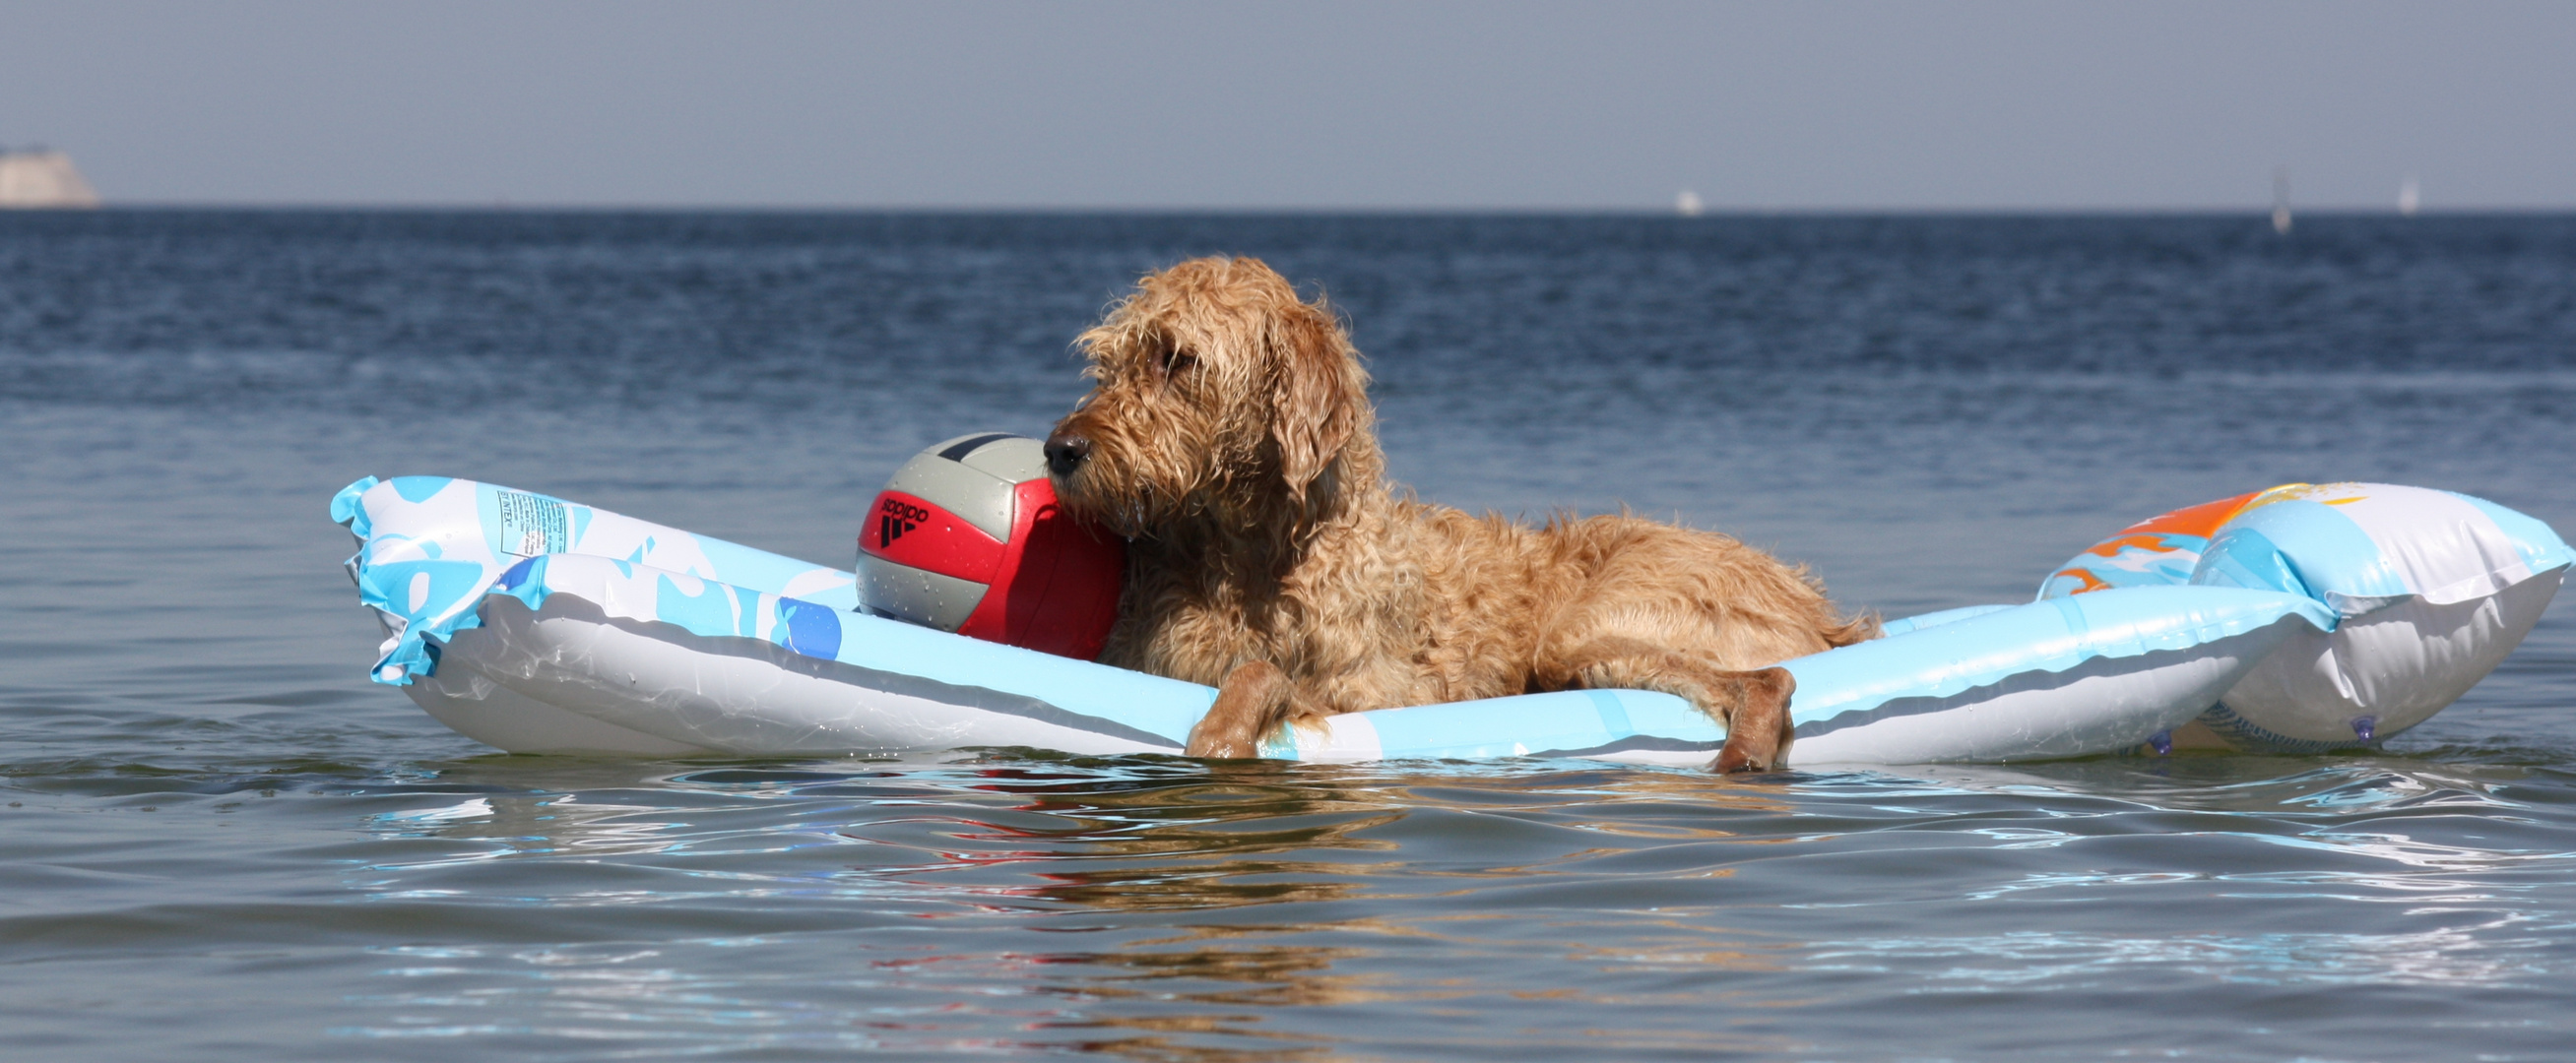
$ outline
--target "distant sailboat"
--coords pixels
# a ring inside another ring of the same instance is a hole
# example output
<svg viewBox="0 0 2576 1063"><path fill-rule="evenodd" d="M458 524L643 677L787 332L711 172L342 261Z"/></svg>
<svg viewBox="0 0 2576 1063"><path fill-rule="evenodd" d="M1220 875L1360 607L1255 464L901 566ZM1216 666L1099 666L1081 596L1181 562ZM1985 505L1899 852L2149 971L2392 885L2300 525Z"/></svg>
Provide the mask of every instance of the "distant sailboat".
<svg viewBox="0 0 2576 1063"><path fill-rule="evenodd" d="M1704 212L1704 203L1695 190L1684 189L1676 196L1676 210L1679 215L1685 217L1697 217Z"/></svg>
<svg viewBox="0 0 2576 1063"><path fill-rule="evenodd" d="M2418 182L2416 176L2410 173L2405 176L2402 182L2397 201L2397 209L2401 215L2410 217L2416 214L2420 205L2420 198Z"/></svg>
<svg viewBox="0 0 2576 1063"><path fill-rule="evenodd" d="M0 208L95 208L101 204L97 195L63 152L37 147L25 150L0 149Z"/></svg>
<svg viewBox="0 0 2576 1063"><path fill-rule="evenodd" d="M2274 203L2271 214L2272 226L2278 235L2286 235L2291 231L2293 220L2290 206L2289 171L2286 166L2276 167L2274 178Z"/></svg>

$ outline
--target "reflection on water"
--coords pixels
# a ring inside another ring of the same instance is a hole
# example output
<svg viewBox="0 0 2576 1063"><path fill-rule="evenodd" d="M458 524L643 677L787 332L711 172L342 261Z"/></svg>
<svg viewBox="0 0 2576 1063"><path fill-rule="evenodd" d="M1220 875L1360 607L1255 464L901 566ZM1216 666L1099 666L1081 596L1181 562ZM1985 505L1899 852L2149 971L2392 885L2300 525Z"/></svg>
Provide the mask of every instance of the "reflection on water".
<svg viewBox="0 0 2576 1063"><path fill-rule="evenodd" d="M18 956L105 966L149 986L180 925L199 952L335 984L334 1033L406 1054L456 1042L536 1056L1094 1051L1144 1059L1302 1059L1385 1053L1546 1058L1601 1052L1841 1056L1831 1046L1883 1040L1971 1000L2016 1016L2066 1008L2150 1044L2173 1011L2325 1016L2362 1038L2403 1037L2434 1012L2515 1050L2564 1035L2530 1009L2576 969L2565 770L2384 756L2103 758L2056 764L1792 774L1753 781L1575 763L1312 765L1099 758L994 750L898 761L642 763L492 756L374 768L338 763L37 758L8 765L20 808L65 823L50 845L15 844L0 886L60 897L65 873L91 876L90 903L0 916ZM288 914L257 895L167 904L146 881L241 861L221 836L246 813L273 819L265 852L325 914ZM1966 1057L2014 1056L2106 1036L2065 1026L2034 1040L2025 1021L1950 1035ZM140 845L173 815L214 828L183 844ZM2193 1042L2189 1057L2264 1058L2263 1043ZM65 1002L35 986L11 1021ZM2431 1003L2468 989L2478 1006Z"/></svg>
<svg viewBox="0 0 2576 1063"><path fill-rule="evenodd" d="M533 776L520 757L456 763L430 780L364 788L401 804L366 817L373 837L405 854L354 868L349 884L381 902L515 903L553 911L641 905L702 933L663 940L385 946L360 979L371 1020L340 1032L389 1042L473 1037L503 1044L618 1043L644 1050L1096 1051L1147 1059L1307 1059L1370 1050L1531 1056L1584 1051L1797 1053L1817 1046L1814 1029L1908 997L2131 998L2144 994L2545 990L2571 969L2561 895L2576 853L2522 845L2539 810L2512 800L2517 771L2351 759L2257 778L2217 758L1817 775L1745 782L1573 764L1336 766L1078 758L994 751L927 762L701 766L593 765L584 792L504 792ZM1829 990L1855 978L1875 986L1856 1003ZM1007 926L1025 947L984 945Z"/></svg>
<svg viewBox="0 0 2576 1063"><path fill-rule="evenodd" d="M1926 992L1975 992L1993 986L2012 986L2034 992L2073 992L2136 980L2184 975L2223 982L2275 985L2401 985L2544 988L2553 971L2549 966L2518 961L2515 947L2497 949L2495 940L2527 920L2511 916L2406 934L2194 934L2124 937L2037 931L1965 938L1912 937L1818 943L1808 955L1813 970L1883 972L1931 965Z"/></svg>

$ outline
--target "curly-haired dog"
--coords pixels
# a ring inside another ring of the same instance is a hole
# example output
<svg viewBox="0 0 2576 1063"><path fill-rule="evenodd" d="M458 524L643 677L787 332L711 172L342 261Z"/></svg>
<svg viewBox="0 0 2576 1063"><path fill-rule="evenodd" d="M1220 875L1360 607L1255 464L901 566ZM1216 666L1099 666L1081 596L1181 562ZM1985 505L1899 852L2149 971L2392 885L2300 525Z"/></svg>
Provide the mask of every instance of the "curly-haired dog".
<svg viewBox="0 0 2576 1063"><path fill-rule="evenodd" d="M1418 502L1385 483L1364 370L1337 319L1257 259L1193 259L1151 276L1080 339L1096 387L1045 443L1056 491L1069 510L1130 538L1127 584L1103 662L1221 687L1219 698L1187 742L1190 756L1249 757L1260 734L1283 719L1569 688L1641 688L1678 694L1728 726L1717 771L1762 770L1781 763L1792 737L1787 705L1794 681L1776 662L1875 636L1876 620L1843 618L1812 578L1735 539L1621 515L1552 520L1543 528Z"/></svg>

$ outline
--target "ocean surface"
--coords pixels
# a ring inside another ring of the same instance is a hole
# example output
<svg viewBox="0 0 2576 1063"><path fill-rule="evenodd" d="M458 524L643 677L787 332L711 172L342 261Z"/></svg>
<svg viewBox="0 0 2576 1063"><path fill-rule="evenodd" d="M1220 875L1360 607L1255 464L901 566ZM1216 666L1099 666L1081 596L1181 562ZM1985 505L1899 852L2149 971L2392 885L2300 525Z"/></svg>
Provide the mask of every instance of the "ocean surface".
<svg viewBox="0 0 2576 1063"><path fill-rule="evenodd" d="M445 474L533 489L815 560L847 564L862 507L903 456L969 430L1040 432L1082 392L1068 341L1141 273L1194 254L1251 253L1332 300L1369 356L1394 475L1434 501L1514 513L1630 508L1736 534L1815 568L1843 604L1891 615L2028 598L2045 572L2100 535L2163 510L2290 481L2378 480L2468 491L2576 530L2576 216L2303 216L2285 238L2256 215L2068 217L1155 216L104 211L0 216L0 1055L85 1060L819 1059L1092 1052L1150 1060L1709 1058L1848 1060L2562 1060L2576 1057L2576 606L2562 599L2517 654L2455 706L2375 751L2316 756L2198 755L1718 777L1567 761L1322 766L967 750L899 759L636 761L505 755L449 732L365 672L380 636L339 565L355 546L324 512L332 492L362 475Z"/></svg>

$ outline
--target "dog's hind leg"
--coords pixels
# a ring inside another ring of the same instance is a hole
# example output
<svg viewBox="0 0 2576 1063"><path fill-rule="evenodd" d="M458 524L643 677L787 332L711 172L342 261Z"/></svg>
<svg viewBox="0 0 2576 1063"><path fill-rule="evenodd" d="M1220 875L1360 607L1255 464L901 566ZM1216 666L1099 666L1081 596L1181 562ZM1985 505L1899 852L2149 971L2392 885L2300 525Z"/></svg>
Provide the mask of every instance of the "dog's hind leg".
<svg viewBox="0 0 2576 1063"><path fill-rule="evenodd" d="M1788 751L1794 740L1794 724L1787 706L1796 686L1793 675L1784 668L1774 667L1745 672L1715 672L1729 687L1735 704L1727 719L1729 736L1710 768L1720 773L1763 771L1785 766Z"/></svg>
<svg viewBox="0 0 2576 1063"><path fill-rule="evenodd" d="M1631 638L1609 637L1581 645L1544 664L1535 678L1546 688L1639 689L1659 691L1681 697L1726 726L1727 739L1710 768L1721 773L1763 771L1783 766L1794 735L1788 705L1796 683L1786 668L1773 667L1738 672L1704 664L1687 655Z"/></svg>
<svg viewBox="0 0 2576 1063"><path fill-rule="evenodd" d="M1185 751L1187 756L1218 759L1243 759L1258 756L1259 735L1288 716L1293 686L1280 668L1266 661L1250 661L1235 667L1220 687L1218 696L1206 715L1191 729Z"/></svg>

